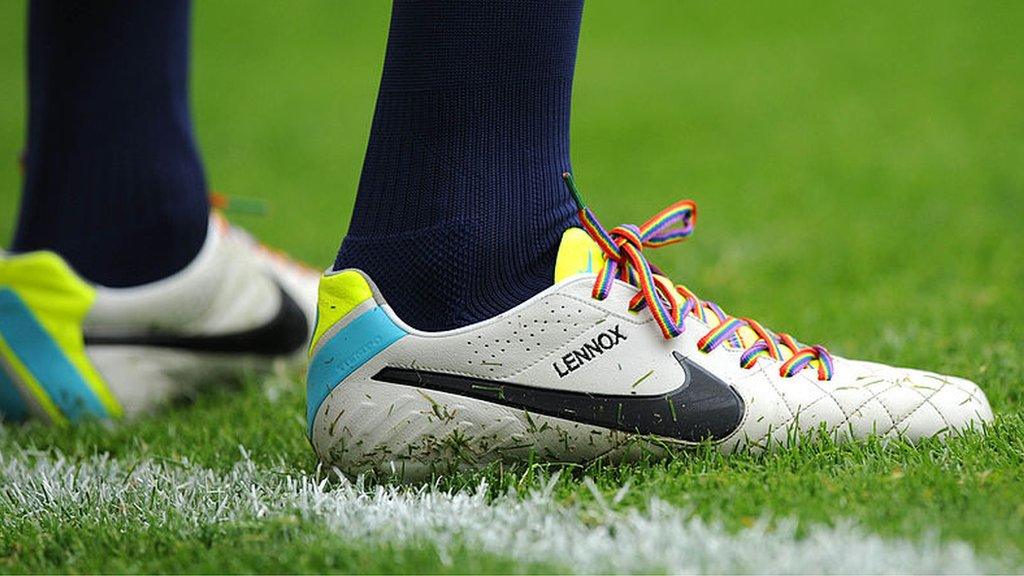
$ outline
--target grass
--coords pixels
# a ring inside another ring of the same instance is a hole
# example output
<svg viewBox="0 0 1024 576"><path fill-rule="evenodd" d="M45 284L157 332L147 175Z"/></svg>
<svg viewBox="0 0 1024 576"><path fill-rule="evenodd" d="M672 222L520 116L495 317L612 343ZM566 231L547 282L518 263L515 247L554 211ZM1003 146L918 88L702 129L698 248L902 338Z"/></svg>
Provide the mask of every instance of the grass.
<svg viewBox="0 0 1024 576"><path fill-rule="evenodd" d="M982 383L999 418L989 434L915 448L899 445L814 446L766 456L721 457L709 449L669 462L563 471L553 494L564 505L604 505L618 511L648 508L652 496L738 535L761 521L797 521L800 533L849 521L890 539L962 541L984 556L1018 564L1024 545L1024 422L1020 410L1024 379L1024 257L1024 107L1024 53L1018 49L1024 6L943 1L929 3L665 2L630 5L593 2L586 8L574 96L573 147L575 173L586 197L605 223L638 222L680 196L697 199L702 213L695 238L654 258L678 280L725 307L847 355L959 374ZM387 30L386 3L281 2L252 4L235 1L196 5L193 92L198 132L213 187L226 193L268 200L270 216L235 218L263 239L321 267L329 263L346 226L369 127ZM44 517L0 504L0 571L541 571L552 568L459 549L445 561L430 547L345 542L317 521L249 518L186 532L154 510L152 523L121 527L93 519ZM302 433L303 396L298 376L248 380L238 391L217 390L151 419L121 426L88 425L69 433L32 424L0 431L0 455L35 450L84 462L104 452L123 464L154 459L228 471L238 462L243 445L256 465L288 474L314 473L316 465ZM16 160L24 135L23 3L0 3L0 158L11 159L0 177L0 238L10 238L17 202ZM460 489L487 481L495 495L534 490L552 470L516 467L442 480L442 488Z"/></svg>

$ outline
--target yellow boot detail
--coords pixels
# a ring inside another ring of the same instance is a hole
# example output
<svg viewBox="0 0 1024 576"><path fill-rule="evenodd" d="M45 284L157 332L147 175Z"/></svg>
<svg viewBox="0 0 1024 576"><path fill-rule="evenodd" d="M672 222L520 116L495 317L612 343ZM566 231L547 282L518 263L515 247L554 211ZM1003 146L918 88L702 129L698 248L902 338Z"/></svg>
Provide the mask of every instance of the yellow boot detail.
<svg viewBox="0 0 1024 576"><path fill-rule="evenodd" d="M347 270L336 274L322 276L319 285L317 311L317 321L310 347L310 352L319 340L332 326L362 303L373 298L371 287L360 273L353 270Z"/></svg>
<svg viewBox="0 0 1024 576"><path fill-rule="evenodd" d="M59 256L50 252L34 252L0 259L0 356L15 374L16 378L32 395L34 403L54 422L61 423L83 416L120 417L122 408L86 355L82 324L96 297L95 290L75 274Z"/></svg>

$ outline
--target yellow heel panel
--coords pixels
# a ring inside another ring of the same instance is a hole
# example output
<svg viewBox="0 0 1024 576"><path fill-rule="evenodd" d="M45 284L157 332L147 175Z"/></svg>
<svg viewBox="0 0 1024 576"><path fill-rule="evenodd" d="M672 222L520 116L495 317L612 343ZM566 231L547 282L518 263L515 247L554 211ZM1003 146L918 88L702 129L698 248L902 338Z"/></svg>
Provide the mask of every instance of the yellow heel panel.
<svg viewBox="0 0 1024 576"><path fill-rule="evenodd" d="M0 259L0 286L11 288L32 312L38 321L65 354L107 410L110 415L116 417L121 415L122 409L85 353L82 325L96 297L96 291L77 275L60 256L47 250L11 256Z"/></svg>
<svg viewBox="0 0 1024 576"><path fill-rule="evenodd" d="M311 348L327 330L359 305L373 297L371 288L363 276L355 271L349 270L335 274L322 276L320 280L317 310L317 323L312 340Z"/></svg>

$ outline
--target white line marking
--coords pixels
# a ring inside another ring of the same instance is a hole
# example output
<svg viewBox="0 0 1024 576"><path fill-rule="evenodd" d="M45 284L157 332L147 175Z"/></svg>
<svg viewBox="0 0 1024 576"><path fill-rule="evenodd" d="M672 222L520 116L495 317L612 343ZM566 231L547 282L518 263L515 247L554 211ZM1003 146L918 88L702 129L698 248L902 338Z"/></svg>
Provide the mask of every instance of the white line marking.
<svg viewBox="0 0 1024 576"><path fill-rule="evenodd" d="M940 543L929 537L920 542L883 539L847 522L834 527L812 527L805 538L796 539L792 521L768 530L766 521L734 534L688 515L684 511L653 500L646 511L612 512L603 501L585 507L561 504L550 494L553 483L524 496L509 495L488 499L482 490L449 493L428 488L362 487L348 482L331 486L308 476L276 472L255 466L244 456L229 473L220 473L189 464L143 460L133 464L99 456L76 462L44 454L0 455L0 515L43 523L57 516L115 524L162 523L170 513L192 528L239 519L289 514L324 523L346 541L370 541L433 547L443 560L455 544L522 561L549 562L578 572L763 573L980 573L1007 569L979 557L964 543Z"/></svg>

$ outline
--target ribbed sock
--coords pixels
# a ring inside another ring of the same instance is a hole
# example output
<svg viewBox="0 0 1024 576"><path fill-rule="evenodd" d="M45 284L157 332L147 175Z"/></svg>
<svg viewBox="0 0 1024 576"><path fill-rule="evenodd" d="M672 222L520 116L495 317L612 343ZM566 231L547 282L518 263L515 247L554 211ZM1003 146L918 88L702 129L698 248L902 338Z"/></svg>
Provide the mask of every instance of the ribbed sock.
<svg viewBox="0 0 1024 576"><path fill-rule="evenodd" d="M562 231L576 223L574 204L560 177L569 167L569 129L571 90L583 1L505 0L485 2L424 2L395 0L393 9L383 75L351 225L340 249L334 268L359 268L370 274L399 316L416 328L435 331L467 325L506 311L551 285L557 249Z"/></svg>
<svg viewBox="0 0 1024 576"><path fill-rule="evenodd" d="M84 3L53 0L33 0L29 20L29 119L22 201L13 247L15 251L50 249L62 255L78 272L91 281L108 286L130 286L164 278L187 265L203 245L208 223L208 199L203 169L194 140L188 102L188 74L190 6L188 0L101 0Z"/></svg>

